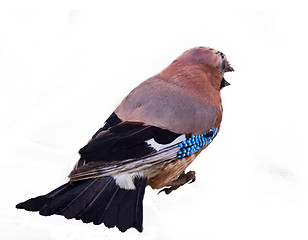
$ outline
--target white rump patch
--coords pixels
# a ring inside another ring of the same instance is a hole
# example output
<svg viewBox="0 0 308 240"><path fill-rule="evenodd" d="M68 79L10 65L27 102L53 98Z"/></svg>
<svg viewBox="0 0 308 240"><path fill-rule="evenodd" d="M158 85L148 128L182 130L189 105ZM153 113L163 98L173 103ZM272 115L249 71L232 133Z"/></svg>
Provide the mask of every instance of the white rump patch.
<svg viewBox="0 0 308 240"><path fill-rule="evenodd" d="M183 134L178 137L172 142L168 144L161 144L157 143L152 137L151 139L146 141L147 145L148 144L158 152L159 151L162 149L163 149L170 146L175 145L178 143L182 142L182 141L186 140L185 134Z"/></svg>
<svg viewBox="0 0 308 240"><path fill-rule="evenodd" d="M112 176L116 182L116 183L120 188L128 190L132 190L136 189L135 185L134 184L134 179L137 177L143 177L145 176L143 171L138 171L140 172L128 173L123 173L117 174ZM185 140L186 140L185 134L183 134L178 137L172 142L168 144L160 144L156 142L153 138L145 142L148 144L158 152L168 147L172 146L176 146L181 142ZM157 158L159 156L160 160L163 157L159 155L156 155ZM171 153L175 155L174 150L171 150ZM166 157L167 155L165 152L164 156ZM136 162L134 162L134 165L136 165Z"/></svg>
<svg viewBox="0 0 308 240"><path fill-rule="evenodd" d="M139 172L135 173L123 173L116 175L112 176L116 182L116 183L120 188L128 190L135 190L136 188L134 184L134 178L137 177L142 177L144 176L143 172Z"/></svg>

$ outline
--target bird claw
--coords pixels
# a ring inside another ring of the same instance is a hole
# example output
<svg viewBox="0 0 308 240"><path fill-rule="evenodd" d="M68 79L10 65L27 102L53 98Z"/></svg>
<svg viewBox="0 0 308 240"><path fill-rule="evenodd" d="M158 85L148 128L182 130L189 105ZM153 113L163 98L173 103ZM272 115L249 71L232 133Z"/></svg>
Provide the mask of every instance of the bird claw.
<svg viewBox="0 0 308 240"><path fill-rule="evenodd" d="M169 194L173 191L177 189L181 186L182 186L187 183L191 184L191 183L195 182L196 178L195 173L195 171L189 171L189 172L185 174L184 172L180 175L178 179L174 180L171 184L168 185L171 187L167 187L162 189L157 193L160 194L162 192L166 192L164 193Z"/></svg>
<svg viewBox="0 0 308 240"><path fill-rule="evenodd" d="M172 185L172 187L166 188L164 188L157 193L160 194L161 192L165 192L166 195L167 193L167 195L171 193L172 191L177 189L179 187L174 188Z"/></svg>
<svg viewBox="0 0 308 240"><path fill-rule="evenodd" d="M192 183L195 182L196 179L195 178L193 179L189 182L187 183L190 184Z"/></svg>

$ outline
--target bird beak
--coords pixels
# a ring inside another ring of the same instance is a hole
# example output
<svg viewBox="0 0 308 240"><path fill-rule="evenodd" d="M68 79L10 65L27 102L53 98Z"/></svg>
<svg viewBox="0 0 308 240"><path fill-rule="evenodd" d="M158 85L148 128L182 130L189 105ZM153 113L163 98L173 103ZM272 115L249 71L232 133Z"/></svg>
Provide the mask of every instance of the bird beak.
<svg viewBox="0 0 308 240"><path fill-rule="evenodd" d="M231 72L235 70L228 64L228 65L225 70L225 72Z"/></svg>
<svg viewBox="0 0 308 240"><path fill-rule="evenodd" d="M223 78L221 82L220 89L221 89L227 86L232 85Z"/></svg>

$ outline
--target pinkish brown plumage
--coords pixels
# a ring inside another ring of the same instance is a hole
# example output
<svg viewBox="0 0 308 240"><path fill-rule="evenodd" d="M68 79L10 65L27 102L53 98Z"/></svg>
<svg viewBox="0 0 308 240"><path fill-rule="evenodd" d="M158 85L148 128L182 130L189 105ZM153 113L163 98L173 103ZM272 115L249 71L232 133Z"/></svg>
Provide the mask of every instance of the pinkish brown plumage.
<svg viewBox="0 0 308 240"><path fill-rule="evenodd" d="M108 227L117 226L119 230L123 232L132 227L142 232L142 221L143 217L142 204L145 188L147 184L156 189L161 189L168 194L186 183L195 181L195 172L191 171L185 174L185 170L194 160L213 140L219 131L222 118L222 110L220 90L229 84L224 80L224 72L233 71L224 54L213 49L205 47L198 47L186 51L161 72L145 81L135 88L121 103L106 121L104 126L97 131L87 145L80 149L80 159L69 176L70 181L51 192L45 195L30 199L15 206L31 211L36 211L45 216L56 214L96 224L104 223Z"/></svg>
<svg viewBox="0 0 308 240"><path fill-rule="evenodd" d="M180 56L169 66L160 73L142 83L129 94L116 109L115 112L119 118L123 121L141 122L148 125L152 125L178 133L184 133L201 134L205 132L215 123L220 111L222 112L220 92L220 86L223 76L223 71L221 70L222 60L220 53L215 54L216 50L211 50L207 48L196 48L187 51ZM227 68L229 64L225 59ZM189 117L193 117L193 120Z"/></svg>

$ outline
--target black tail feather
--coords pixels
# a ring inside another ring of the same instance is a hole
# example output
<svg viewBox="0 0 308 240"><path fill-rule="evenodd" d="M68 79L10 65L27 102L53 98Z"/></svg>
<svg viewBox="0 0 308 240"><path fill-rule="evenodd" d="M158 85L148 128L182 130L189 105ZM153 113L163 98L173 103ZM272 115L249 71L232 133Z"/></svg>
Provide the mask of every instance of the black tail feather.
<svg viewBox="0 0 308 240"><path fill-rule="evenodd" d="M32 198L24 202L17 204L16 207L18 209L24 209L28 211L39 211L44 205L50 201L50 199L44 196L39 196L35 198Z"/></svg>
<svg viewBox="0 0 308 240"><path fill-rule="evenodd" d="M50 202L51 198L53 198L60 195L65 192L70 188L71 188L69 184L67 183L61 186L49 193L43 196L39 196L34 198L32 198L24 202L20 203L16 205L16 208L20 209L24 209L28 211L38 211L46 204Z"/></svg>
<svg viewBox="0 0 308 240"><path fill-rule="evenodd" d="M134 182L136 187L136 190L128 190L122 189L117 185L112 177L105 177L87 180L74 185L67 183L58 188L46 195L30 199L22 203L17 204L15 208L24 209L30 211L38 211L42 215L47 216L55 214L62 215L68 218L74 218L82 221L86 223L92 222L95 224L99 224L104 223L108 228L116 226L123 232L132 227L137 229L140 233L143 229L142 227L143 215L142 203L147 182L147 178L136 178Z"/></svg>
<svg viewBox="0 0 308 240"><path fill-rule="evenodd" d="M97 223L97 219L103 212L107 205L107 200L111 197L109 193L114 191L116 187L112 178L108 178L108 180L106 184L96 196L89 204L82 212L75 217L76 219L81 220L85 223L93 222L96 225L101 223L103 222Z"/></svg>
<svg viewBox="0 0 308 240"><path fill-rule="evenodd" d="M142 231L143 227L143 200L145 192L145 188L147 184L147 178L145 179L141 179L143 180L139 181L139 185L137 197L137 204L135 208L135 209L136 215L135 213L136 219L135 225L134 227L140 232Z"/></svg>
<svg viewBox="0 0 308 240"><path fill-rule="evenodd" d="M136 196L126 197L127 201L124 201L119 207L119 211L118 213L119 219L124 219L121 221L119 221L118 226L118 228L122 231L130 227L132 227L128 225L133 222L135 222L137 223L137 215L135 216L134 209L129 206L134 205L132 204L137 203L137 194L134 195ZM136 222L134 219L134 215L136 219ZM131 192L126 193L129 194L131 194ZM137 226L136 228L138 229Z"/></svg>
<svg viewBox="0 0 308 240"><path fill-rule="evenodd" d="M89 187L93 180L92 179L89 181L87 181L80 184L72 188L65 192L61 195L54 197L52 197L50 201L43 206L39 211L40 215L47 216L49 216L55 214L59 214L60 211L77 198L78 198L80 193Z"/></svg>
<svg viewBox="0 0 308 240"><path fill-rule="evenodd" d="M85 187L72 201L59 211L58 210L57 214L64 215L67 219L73 218L79 214L82 210L86 208L91 201L96 196L100 189L104 187L105 182L103 178L97 178L90 181L90 184Z"/></svg>

